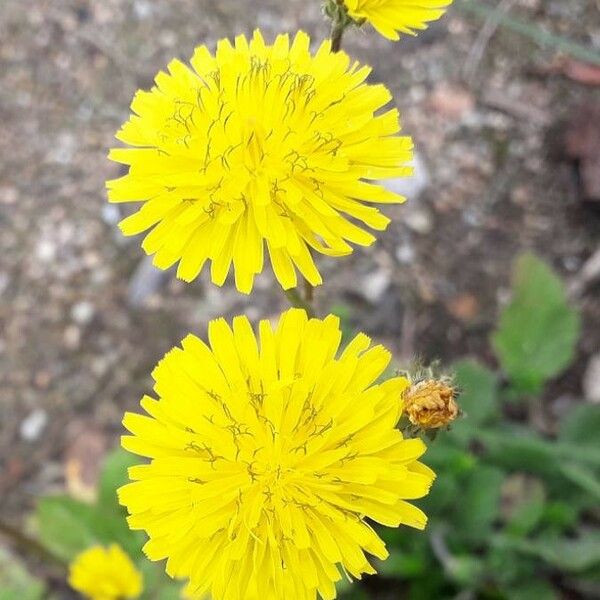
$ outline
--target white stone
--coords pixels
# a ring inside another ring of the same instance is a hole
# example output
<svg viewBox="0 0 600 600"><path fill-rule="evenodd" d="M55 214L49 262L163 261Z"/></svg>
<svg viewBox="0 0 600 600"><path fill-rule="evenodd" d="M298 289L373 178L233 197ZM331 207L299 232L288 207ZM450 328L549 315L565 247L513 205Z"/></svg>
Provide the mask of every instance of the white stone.
<svg viewBox="0 0 600 600"><path fill-rule="evenodd" d="M415 256L415 252L413 247L410 243L406 241L400 245L396 249L396 257L398 261L402 264L409 264L414 261Z"/></svg>
<svg viewBox="0 0 600 600"><path fill-rule="evenodd" d="M390 272L386 269L380 269L369 274L363 278L361 289L363 296L372 303L377 303L390 286L391 281Z"/></svg>
<svg viewBox="0 0 600 600"><path fill-rule="evenodd" d="M71 317L76 323L81 324L85 324L89 323L92 319L95 313L95 308L93 304L87 301L81 301L72 306L71 311Z"/></svg>
<svg viewBox="0 0 600 600"><path fill-rule="evenodd" d="M42 262L46 263L50 262L55 259L56 253L56 246L51 241L47 240L41 240L37 245L35 253L37 258Z"/></svg>
<svg viewBox="0 0 600 600"><path fill-rule="evenodd" d="M20 429L20 434L22 439L29 442L37 441L47 424L48 418L47 414L43 409L39 408L34 410L21 422Z"/></svg>
<svg viewBox="0 0 600 600"><path fill-rule="evenodd" d="M380 182L383 186L392 191L405 197L410 201L415 201L429 185L430 177L425 163L419 153L414 153L413 164L414 172L412 177L390 179Z"/></svg>
<svg viewBox="0 0 600 600"><path fill-rule="evenodd" d="M153 8L151 3L144 0L137 0L134 4L134 12L138 19L143 20L151 16L153 11Z"/></svg>
<svg viewBox="0 0 600 600"><path fill-rule="evenodd" d="M404 215L404 223L411 229L417 233L422 234L427 234L431 232L433 228L433 225L431 217L428 211L421 209L416 209L412 210L408 209Z"/></svg>
<svg viewBox="0 0 600 600"><path fill-rule="evenodd" d="M121 213L119 209L116 205L112 204L105 203L102 208L101 216L104 222L109 225L114 225L118 223L121 219Z"/></svg>
<svg viewBox="0 0 600 600"><path fill-rule="evenodd" d="M597 353L590 358L584 375L582 384L583 386L584 396L587 401L596 404L600 404L600 353Z"/></svg>

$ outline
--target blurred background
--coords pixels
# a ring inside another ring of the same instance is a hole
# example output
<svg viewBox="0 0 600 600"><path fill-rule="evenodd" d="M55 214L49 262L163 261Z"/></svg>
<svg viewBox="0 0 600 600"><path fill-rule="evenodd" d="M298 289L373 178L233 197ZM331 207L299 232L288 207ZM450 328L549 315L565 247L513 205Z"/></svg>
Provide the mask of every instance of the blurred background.
<svg viewBox="0 0 600 600"><path fill-rule="evenodd" d="M387 211L394 221L378 243L341 261L319 260L327 284L316 292L317 310L339 313L348 332L363 330L393 350L399 367L417 358L457 369L467 419L433 443L429 461L440 473L431 497L419 504L432 516L427 534L401 530L384 533L393 556L379 568L382 574L350 589L345 598L365 599L514 598L600 598L600 443L600 2L596 0L456 0L446 16L421 35L392 44L368 30L347 33L344 49L375 68L371 80L387 83L402 114L404 132L414 137L416 177L393 183L410 201ZM241 296L229 281L221 290L202 278L190 286L152 268L134 239L124 239L115 226L128 209L106 203L104 181L120 173L106 157L136 89L151 87L154 74L175 56L188 60L195 46L260 27L267 37L301 28L320 41L329 31L316 0L0 0L0 599L71 598L63 577L64 562L92 540L109 541L111 528L98 530L99 515L80 506L106 511L95 499L110 497L128 459L117 454L103 467L106 454L118 444L122 414L151 389L150 369L189 330L203 335L209 318L245 313L253 320L278 314L287 305L269 273L262 274L251 297ZM170 598L166 590L147 597Z"/></svg>

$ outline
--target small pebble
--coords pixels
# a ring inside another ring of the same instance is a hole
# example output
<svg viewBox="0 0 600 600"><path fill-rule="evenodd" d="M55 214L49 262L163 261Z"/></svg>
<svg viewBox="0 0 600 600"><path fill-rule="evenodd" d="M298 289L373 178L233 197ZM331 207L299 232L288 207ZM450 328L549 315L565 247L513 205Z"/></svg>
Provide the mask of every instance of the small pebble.
<svg viewBox="0 0 600 600"><path fill-rule="evenodd" d="M46 426L48 419L47 412L39 408L34 410L21 422L20 429L20 435L22 439L28 442L36 441L40 436Z"/></svg>
<svg viewBox="0 0 600 600"><path fill-rule="evenodd" d="M360 286L363 296L372 303L377 303L382 297L389 287L391 282L390 272L386 269L381 269L367 275L367 276L363 278L362 285Z"/></svg>
<svg viewBox="0 0 600 600"><path fill-rule="evenodd" d="M85 325L91 321L95 313L95 308L93 304L87 301L81 301L72 306L71 311L71 317L73 321L81 325Z"/></svg>
<svg viewBox="0 0 600 600"><path fill-rule="evenodd" d="M395 255L398 261L402 264L409 264L414 261L415 257L415 252L413 246L409 242L405 242L397 247Z"/></svg>
<svg viewBox="0 0 600 600"><path fill-rule="evenodd" d="M584 375L582 384L583 386L584 396L587 401L594 404L600 404L600 353L597 353L590 358Z"/></svg>

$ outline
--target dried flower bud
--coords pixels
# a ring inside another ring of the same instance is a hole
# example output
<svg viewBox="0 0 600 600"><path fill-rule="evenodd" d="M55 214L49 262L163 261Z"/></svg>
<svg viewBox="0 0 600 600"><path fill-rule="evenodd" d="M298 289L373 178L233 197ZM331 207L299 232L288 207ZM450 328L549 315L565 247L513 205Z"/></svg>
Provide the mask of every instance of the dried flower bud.
<svg viewBox="0 0 600 600"><path fill-rule="evenodd" d="M459 408L455 400L456 391L448 381L431 379L426 379L409 387L403 394L404 410L410 422L421 429L435 429L447 426L459 415Z"/></svg>

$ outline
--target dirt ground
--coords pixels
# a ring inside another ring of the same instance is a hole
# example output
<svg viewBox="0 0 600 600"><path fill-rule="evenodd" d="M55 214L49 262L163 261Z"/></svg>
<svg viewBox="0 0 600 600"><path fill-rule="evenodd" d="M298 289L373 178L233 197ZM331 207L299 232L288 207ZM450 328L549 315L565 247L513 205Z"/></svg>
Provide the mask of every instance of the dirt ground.
<svg viewBox="0 0 600 600"><path fill-rule="evenodd" d="M124 240L116 228L120 210L105 203L104 180L117 176L118 168L105 157L136 89L150 86L155 72L175 56L187 59L196 45L260 27L267 35L303 28L318 40L327 33L317 0L103 0L0 0L0 496L4 518L22 519L40 494L65 487L65 466L83 432L94 440L99 454L117 442L123 409L135 407L141 395L151 389L150 368L189 331L203 332L210 317L244 312L254 319L275 314L287 306L269 274L264 274L251 298L238 294L231 283L218 290L204 278L190 285L149 272L137 240ZM600 308L597 283L580 284L582 268L600 244L600 202L584 202L579 194L574 164L562 160L564 124L583 108L600 103L600 86L572 80L557 65L555 52L501 27L482 37L483 20L454 6L446 17L419 37L393 45L372 33L350 32L344 47L357 58L374 65L373 79L388 83L402 114L405 131L414 137L419 163L417 180L404 184L410 203L388 210L394 222L376 245L339 261L321 260L326 286L316 292L321 312L333 306L348 313L353 325L387 343L403 361L415 355L448 363L470 353L493 365L487 338L507 297L511 263L520 251L530 248L548 261L576 288L574 299L583 310L585 327L576 364L548 391L539 426L551 430L554 419L582 398L582 378L591 355L600 348ZM510 13L600 51L600 6L596 0L518 0Z"/></svg>

